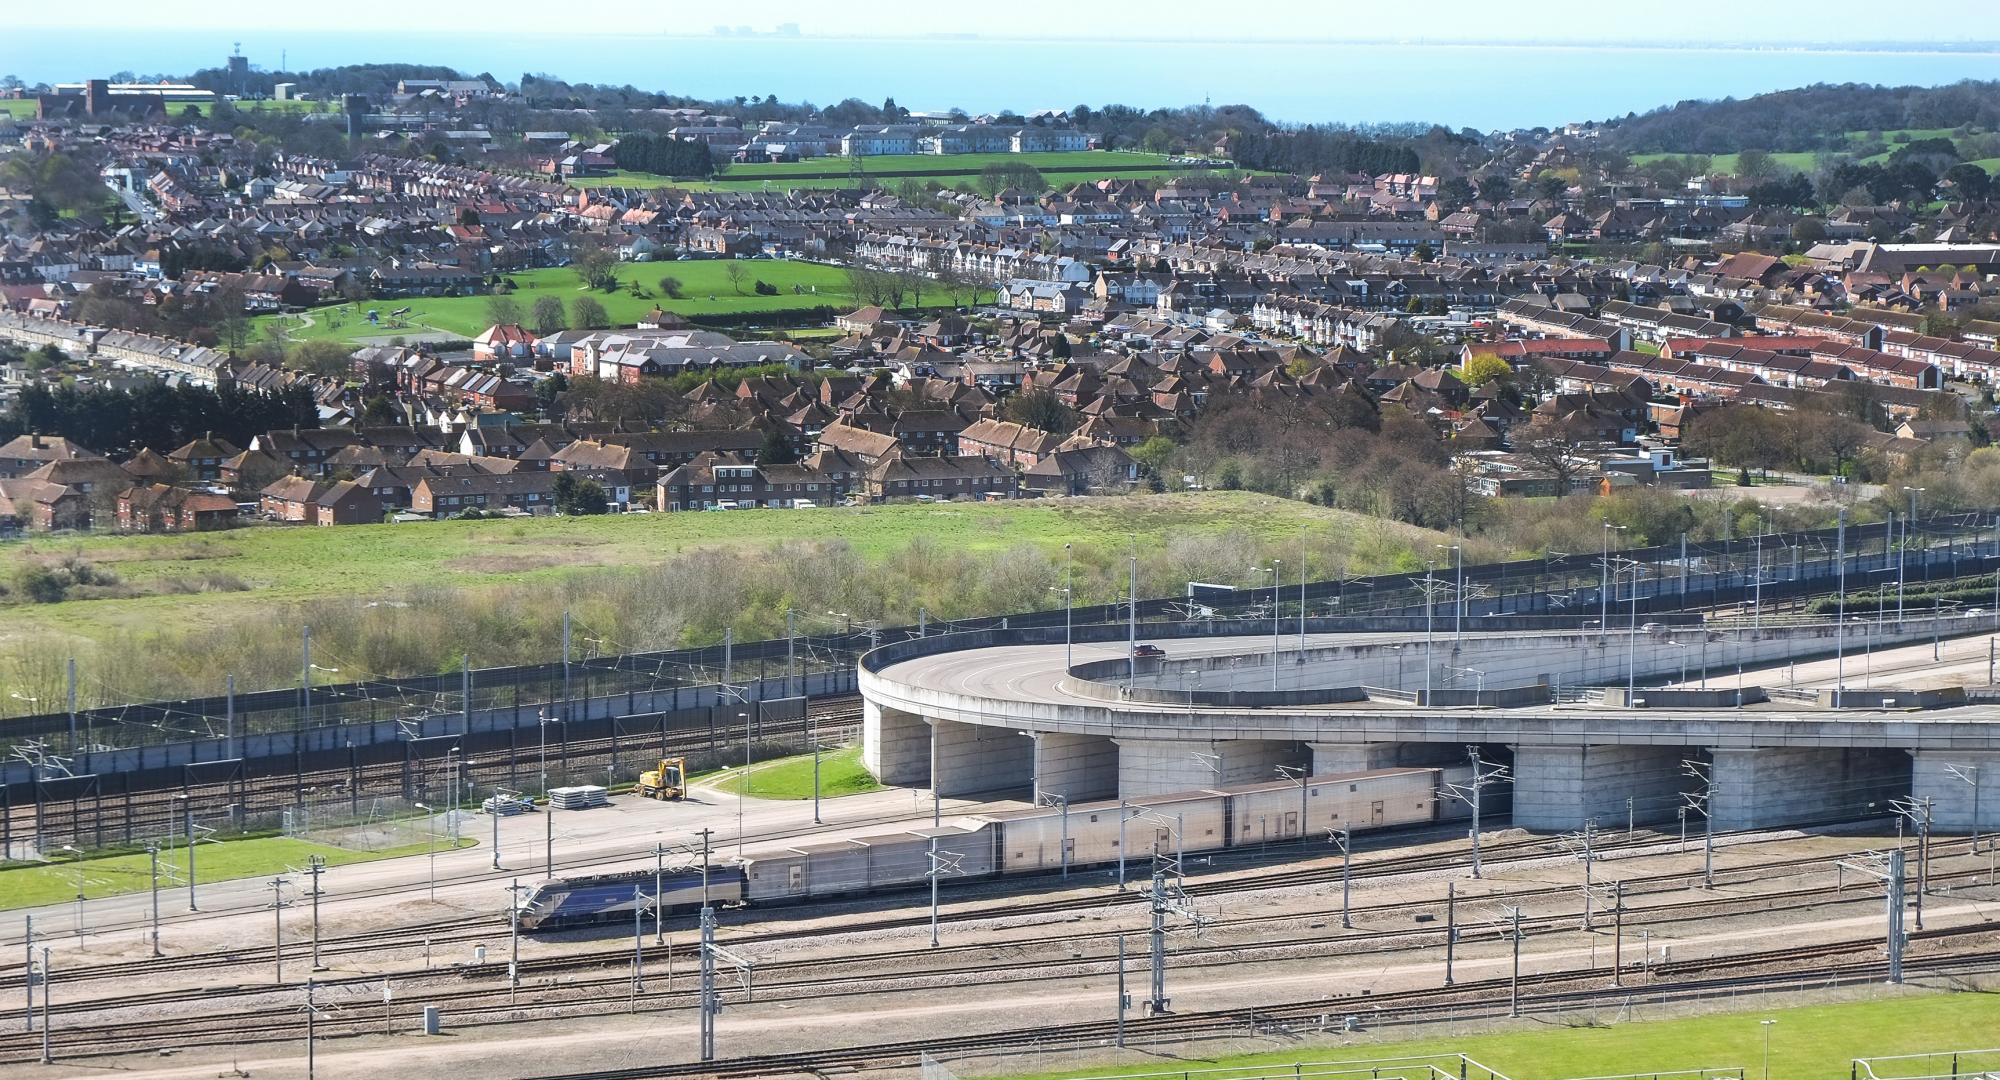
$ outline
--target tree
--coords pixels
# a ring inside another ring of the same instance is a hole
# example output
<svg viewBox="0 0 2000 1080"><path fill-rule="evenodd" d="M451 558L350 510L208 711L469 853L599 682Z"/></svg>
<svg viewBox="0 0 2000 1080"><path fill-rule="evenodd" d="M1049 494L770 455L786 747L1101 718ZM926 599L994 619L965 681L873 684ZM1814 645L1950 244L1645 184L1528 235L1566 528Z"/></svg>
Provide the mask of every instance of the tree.
<svg viewBox="0 0 2000 1080"><path fill-rule="evenodd" d="M490 325L519 325L522 321L522 312L520 304L511 296L503 294L496 294L489 297L486 304L486 314Z"/></svg>
<svg viewBox="0 0 2000 1080"><path fill-rule="evenodd" d="M552 484L551 495L558 512L570 516L582 516L606 513L608 497L602 485L594 480L578 477L572 472L565 471L558 474Z"/></svg>
<svg viewBox="0 0 2000 1080"><path fill-rule="evenodd" d="M353 362L348 346L338 342L325 340L312 340L298 343L292 346L285 358L286 366L320 376L343 377L351 373Z"/></svg>
<svg viewBox="0 0 2000 1080"><path fill-rule="evenodd" d="M564 306L560 298L552 295L544 295L536 298L532 308L532 317L536 333L540 336L548 336L559 332L567 328L567 320Z"/></svg>
<svg viewBox="0 0 2000 1080"><path fill-rule="evenodd" d="M595 330L608 328L610 324L608 314L603 304L595 298L587 296L579 296L572 299L570 307L571 313L571 326L579 330Z"/></svg>
<svg viewBox="0 0 2000 1080"><path fill-rule="evenodd" d="M1513 368L1503 359L1490 353L1473 355L1459 370L1459 378L1468 387L1478 388L1492 381L1506 381L1514 375Z"/></svg>
<svg viewBox="0 0 2000 1080"><path fill-rule="evenodd" d="M1587 464L1575 454L1582 444L1582 433L1574 424L1558 421L1538 421L1528 427L1515 441L1516 454L1534 471L1552 479L1557 497L1570 494L1573 482Z"/></svg>
<svg viewBox="0 0 2000 1080"><path fill-rule="evenodd" d="M775 427L767 432L756 455L756 461L759 466L767 466L791 464L798 460L790 442L781 429Z"/></svg>
<svg viewBox="0 0 2000 1080"><path fill-rule="evenodd" d="M1776 165L1772 156L1768 151L1752 148L1739 151L1734 175L1740 178L1754 183L1767 179L1773 175Z"/></svg>
<svg viewBox="0 0 2000 1080"><path fill-rule="evenodd" d="M573 266L582 284L589 288L609 290L616 288L615 268L617 261L616 253L603 243L592 238L574 245L572 257Z"/></svg>
<svg viewBox="0 0 2000 1080"><path fill-rule="evenodd" d="M1008 399L1000 412L1003 418L1027 427L1054 433L1069 433L1077 426L1077 415L1073 410L1050 392L1042 390L1029 390L1014 395Z"/></svg>
<svg viewBox="0 0 2000 1080"><path fill-rule="evenodd" d="M663 275L658 281L658 287L662 295L670 299L679 300L685 297L685 286L681 279L673 275Z"/></svg>
<svg viewBox="0 0 2000 1080"><path fill-rule="evenodd" d="M738 261L732 259L725 262L722 273L739 295L743 293L743 281L746 275L746 271Z"/></svg>
<svg viewBox="0 0 2000 1080"><path fill-rule="evenodd" d="M996 162L983 168L980 175L979 190L991 196L1011 188L1032 194L1039 194L1049 189L1046 180L1038 170L1023 162Z"/></svg>

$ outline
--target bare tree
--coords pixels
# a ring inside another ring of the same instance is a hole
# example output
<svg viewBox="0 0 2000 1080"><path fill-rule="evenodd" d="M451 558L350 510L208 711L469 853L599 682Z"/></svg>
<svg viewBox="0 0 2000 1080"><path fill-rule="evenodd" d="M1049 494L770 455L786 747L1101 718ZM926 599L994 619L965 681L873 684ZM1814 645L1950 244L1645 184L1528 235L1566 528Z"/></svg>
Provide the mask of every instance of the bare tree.
<svg viewBox="0 0 2000 1080"><path fill-rule="evenodd" d="M1582 434L1577 425L1569 420L1536 421L1515 442L1515 452L1532 470L1551 479L1558 497L1570 494L1575 480L1581 474L1588 463L1576 455L1582 443Z"/></svg>
<svg viewBox="0 0 2000 1080"><path fill-rule="evenodd" d="M739 296L743 293L743 281L747 273L739 261L732 259L725 262L723 273Z"/></svg>

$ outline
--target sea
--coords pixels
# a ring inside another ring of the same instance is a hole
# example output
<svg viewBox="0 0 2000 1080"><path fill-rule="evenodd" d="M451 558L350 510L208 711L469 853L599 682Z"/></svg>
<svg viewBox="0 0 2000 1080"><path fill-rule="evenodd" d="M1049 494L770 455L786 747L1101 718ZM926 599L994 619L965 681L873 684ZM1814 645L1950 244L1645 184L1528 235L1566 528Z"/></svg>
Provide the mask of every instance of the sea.
<svg viewBox="0 0 2000 1080"><path fill-rule="evenodd" d="M13 27L0 32L0 71L36 84L123 73L180 75L201 67L219 67L236 43L258 68L298 70L360 62L432 62L511 83L528 73L713 99L774 95L781 101L827 104L852 96L877 105L887 97L912 110L1020 111L1113 103L1147 107L1242 103L1282 122L1390 123L1419 122L1496 131L1617 117L1687 100L1745 96L1821 82L1938 85L1969 79L2000 79L2000 51L1695 46L1454 44L1303 41L1072 40L1000 37L864 38L762 35L384 33L340 32L127 32L97 29L53 30Z"/></svg>

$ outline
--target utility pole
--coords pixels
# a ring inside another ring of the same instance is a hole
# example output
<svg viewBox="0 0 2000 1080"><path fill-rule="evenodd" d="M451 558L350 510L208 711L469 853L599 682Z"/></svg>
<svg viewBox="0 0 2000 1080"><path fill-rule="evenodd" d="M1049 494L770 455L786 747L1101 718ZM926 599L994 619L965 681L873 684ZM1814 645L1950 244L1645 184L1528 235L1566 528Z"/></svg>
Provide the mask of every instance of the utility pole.
<svg viewBox="0 0 2000 1080"><path fill-rule="evenodd" d="M1520 1014L1519 980L1520 972L1520 949L1522 937L1521 926L1522 909L1517 905L1507 910L1511 913L1511 930L1509 935L1512 947L1512 964L1509 987L1510 1017L1518 1018Z"/></svg>
<svg viewBox="0 0 2000 1080"><path fill-rule="evenodd" d="M321 895L320 878L326 868L325 858L318 855L311 855L308 861L308 868L302 872L312 877L311 904L312 927L311 932L311 970L316 972L326 970L321 962L319 934L319 899Z"/></svg>
<svg viewBox="0 0 2000 1080"><path fill-rule="evenodd" d="M710 905L709 891L709 870L712 830L705 828L695 833L702 839L701 860L702 886L702 902L704 909Z"/></svg>
<svg viewBox="0 0 2000 1080"><path fill-rule="evenodd" d="M571 613L565 608L562 618L562 643L563 701L562 718L566 724L570 717L571 685ZM567 726L564 731L565 744L567 741Z"/></svg>
<svg viewBox="0 0 2000 1080"><path fill-rule="evenodd" d="M32 1033L35 1029L35 953L33 921L32 914L25 917L25 939L26 957L24 969L24 985L26 993L26 1007L25 1016L26 1030Z"/></svg>
<svg viewBox="0 0 2000 1080"><path fill-rule="evenodd" d="M1906 877L1906 855L1900 845L1885 854L1863 853L1853 859L1840 862L1838 866L1884 881L1885 887L1886 942L1888 965L1888 981L1892 984L1903 983L1903 955L1906 944L1906 935L1903 928L1904 892Z"/></svg>
<svg viewBox="0 0 2000 1080"><path fill-rule="evenodd" d="M1624 908L1623 901L1624 886L1622 878L1615 883L1614 904L1614 947L1613 986L1622 986L1622 932Z"/></svg>
<svg viewBox="0 0 2000 1080"><path fill-rule="evenodd" d="M53 974L50 959L50 949L44 946L41 950L41 980L43 985L41 1047L41 1063L53 1064L50 1042L50 1002L52 995ZM33 974L31 960L29 976Z"/></svg>
<svg viewBox="0 0 2000 1080"><path fill-rule="evenodd" d="M273 890L274 936L274 981L282 986L282 909L289 904L282 898L282 888L291 883L288 878L276 877L269 884Z"/></svg>
<svg viewBox="0 0 2000 1080"><path fill-rule="evenodd" d="M306 1024L305 1038L306 1042L307 1080L313 1080L316 1075L315 1046L316 1023L318 1008L315 1002L315 983L309 976L305 989L306 999L304 1009Z"/></svg>
<svg viewBox="0 0 2000 1080"><path fill-rule="evenodd" d="M634 946L631 982L632 1011L636 1012L637 997L643 990L643 916L646 911L648 898L635 885L634 890ZM656 910L660 907L655 896L650 905Z"/></svg>
<svg viewBox="0 0 2000 1080"><path fill-rule="evenodd" d="M1127 663L1128 673L1127 684L1128 690L1136 681L1136 607L1138 600L1136 586L1136 552L1129 556L1128 575L1128 648Z"/></svg>
<svg viewBox="0 0 2000 1080"><path fill-rule="evenodd" d="M1131 1003L1130 995L1127 989L1126 936L1121 933L1118 938L1117 985L1117 1030L1116 1045L1122 1049L1125 1044L1125 1017Z"/></svg>
<svg viewBox="0 0 2000 1080"><path fill-rule="evenodd" d="M659 898L664 896L663 881L665 845L661 843L656 843L654 853L656 857L654 905L656 944L664 944L663 918L664 905L659 902Z"/></svg>
<svg viewBox="0 0 2000 1080"><path fill-rule="evenodd" d="M699 1035L699 1059L705 1062L715 1058L715 1017L719 1009L715 989L715 922L713 909L705 904L699 913L700 944L698 1010L700 1022Z"/></svg>
<svg viewBox="0 0 2000 1080"><path fill-rule="evenodd" d="M544 808L545 820L545 876L553 879L553 817L554 807L552 802L546 804Z"/></svg>
<svg viewBox="0 0 2000 1080"><path fill-rule="evenodd" d="M509 885L510 959L508 969L508 983L511 994L518 987L519 977L519 942L521 893L527 889L515 877Z"/></svg>
<svg viewBox="0 0 2000 1080"><path fill-rule="evenodd" d="M309 624L302 628L302 706L299 729L302 730L310 725L311 691L311 629Z"/></svg>
<svg viewBox="0 0 2000 1080"><path fill-rule="evenodd" d="M1329 830L1329 841L1338 844L1342 855L1342 899L1341 922L1344 929L1352 929L1350 914L1351 869L1351 834L1349 826L1344 826L1337 831Z"/></svg>
<svg viewBox="0 0 2000 1080"><path fill-rule="evenodd" d="M1441 795L1464 803L1470 807L1472 816L1471 837L1471 872L1475 879L1482 875L1480 836L1483 789L1488 786L1512 781L1507 766L1495 764L1489 770L1481 759L1478 746L1474 745L1467 748L1472 767L1472 777L1466 785L1447 784L1440 790Z"/></svg>
<svg viewBox="0 0 2000 1080"><path fill-rule="evenodd" d="M1454 986L1455 945L1457 937L1455 918L1455 880L1447 879L1447 910L1445 966L1444 986Z"/></svg>
<svg viewBox="0 0 2000 1080"><path fill-rule="evenodd" d="M1713 764L1691 759L1682 761L1683 774L1697 780L1701 787L1701 791L1684 793L1682 797L1686 805L1682 810L1683 848L1685 844L1685 814L1688 809L1702 812L1704 825L1704 888L1714 888L1714 862L1712 801L1714 793Z"/></svg>
<svg viewBox="0 0 2000 1080"><path fill-rule="evenodd" d="M1842 508L1837 511L1837 550L1836 554L1838 590L1836 632L1836 685L1833 704L1837 708L1844 705L1844 662L1845 588L1846 567L1845 562L1845 534L1846 510Z"/></svg>
<svg viewBox="0 0 2000 1080"><path fill-rule="evenodd" d="M939 878L947 874L959 874L962 855L949 852L940 852L937 847L937 836L932 834L929 844L929 858L930 866L926 876L929 878L931 935L930 947L935 948L939 946L939 917L938 888Z"/></svg>
<svg viewBox="0 0 2000 1080"><path fill-rule="evenodd" d="M159 895L158 844L149 842L147 846L150 871L150 925L151 955L155 958L161 957L159 923Z"/></svg>

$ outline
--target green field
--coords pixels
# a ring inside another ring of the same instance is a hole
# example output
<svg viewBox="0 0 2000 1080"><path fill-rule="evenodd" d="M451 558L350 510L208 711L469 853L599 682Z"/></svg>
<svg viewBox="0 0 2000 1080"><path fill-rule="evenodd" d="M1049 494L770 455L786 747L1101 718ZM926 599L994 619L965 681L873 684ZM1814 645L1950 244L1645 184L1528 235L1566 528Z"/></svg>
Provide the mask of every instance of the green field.
<svg viewBox="0 0 2000 1080"><path fill-rule="evenodd" d="M1815 152L1779 152L1770 154L1775 167L1781 170L1810 172L1816 167L1819 154ZM1710 172L1733 175L1738 159L1737 154L1711 155ZM1658 160L1688 156L1679 154L1654 153L1633 155L1631 159L1635 166L1642 166Z"/></svg>
<svg viewBox="0 0 2000 1080"><path fill-rule="evenodd" d="M857 306L846 271L834 266L785 260L732 260L706 259L621 264L616 272L621 283L640 285L640 295L625 288L613 293L584 289L575 272L566 268L546 268L504 275L518 287L511 295L527 320L538 297L555 295L568 307L575 297L591 296L604 306L612 326L631 326L657 306L689 317L783 312L828 307L844 312ZM279 325L288 340L331 340L349 342L385 339L394 335L441 334L468 339L489 327L489 296L379 299L316 308L301 315L266 315L253 320L261 334L265 325ZM668 274L682 280L686 298L670 300L659 291L659 280ZM924 295L925 306L948 306L951 299L942 289ZM754 284L759 279L778 287L778 295L755 295ZM740 288L726 277L731 264L743 269ZM382 321L372 325L365 317L369 309L379 312ZM391 313L406 306L410 313L392 318Z"/></svg>
<svg viewBox="0 0 2000 1080"><path fill-rule="evenodd" d="M1178 1055L1166 1061L1148 1058L1125 1067L1035 1075L1042 1077L1109 1076L1150 1074L1180 1080L1182 1070L1191 1070L1197 1080L1203 1068L1263 1066L1286 1072L1294 1062L1325 1063L1464 1054L1512 1080L1556 1080L1567 1077L1608 1077L1705 1068L1742 1068L1747 1077L1763 1077L1764 1019L1777 1021L1768 1029L1770 1080L1823 1080L1848 1076L1852 1058L1994 1047L2000 1027L2000 1004L1982 993L1939 994L1913 991L1877 1001L1739 1012L1682 1019L1625 1023L1607 1022L1618 1004L1607 997L1603 1024L1566 1027L1555 1021L1518 1030L1416 1041L1378 1042L1364 1038L1297 1048L1275 1053L1212 1060ZM1937 1061L1935 1072L1947 1071L1949 1059ZM1456 1060L1438 1064L1456 1072ZM1384 1068L1384 1075L1406 1075Z"/></svg>
<svg viewBox="0 0 2000 1080"><path fill-rule="evenodd" d="M117 575L125 596L31 605L0 599L0 653L11 643L49 635L107 641L121 634L190 628L284 604L328 597L394 597L424 586L474 587L556 579L569 572L587 568L645 566L694 550L771 550L788 543L843 541L864 559L881 560L903 552L920 538L942 551L992 557L1027 544L1060 555L1062 545L1121 552L1135 539L1142 550L1159 550L1175 537L1244 534L1257 541L1284 542L1307 530L1354 535L1410 531L1376 526L1349 513L1239 491L1121 498L774 510L439 522L323 528L260 526L195 536L101 536L42 540L0 547L0 581L11 582L22 563L76 555ZM216 573L229 575L244 587L236 591L204 591L197 583Z"/></svg>
<svg viewBox="0 0 2000 1080"><path fill-rule="evenodd" d="M758 762L749 769L749 795L754 798L789 800L812 799L814 791L814 771L812 754ZM818 786L823 799L882 790L882 786L861 765L861 747L857 745L821 753ZM737 768L715 774L706 784L731 795L742 791L744 770Z"/></svg>
<svg viewBox="0 0 2000 1080"><path fill-rule="evenodd" d="M87 900L148 890L151 884L150 859L144 852L42 864L14 864L0 870L0 910L70 902L81 893ZM426 853L430 849L423 843L373 852L344 849L283 837L269 837L201 844L195 858L197 884L282 873L305 864L309 855L320 855L330 867ZM159 862L161 889L186 888L187 849L182 847L160 851ZM458 846L471 846L478 841L464 836ZM448 845L440 840L436 850L448 850Z"/></svg>
<svg viewBox="0 0 2000 1080"><path fill-rule="evenodd" d="M1889 150L1859 159L1863 163L1884 163L1900 144L1899 137L1905 142L1937 137L1955 137L1956 129L1894 129L1881 132L1881 137L1889 146ZM1774 152L1770 156L1777 169L1812 173L1823 156L1830 156L1836 151L1811 151L1807 152ZM1710 155L1711 172L1733 175L1738 163L1739 154ZM1648 153L1631 156L1634 166L1641 166L1663 159L1690 156L1670 153ZM1845 136L1851 146L1869 139L1871 132L1853 130ZM1975 162L1992 173L1991 165L2000 165L2000 158L1990 162Z"/></svg>

